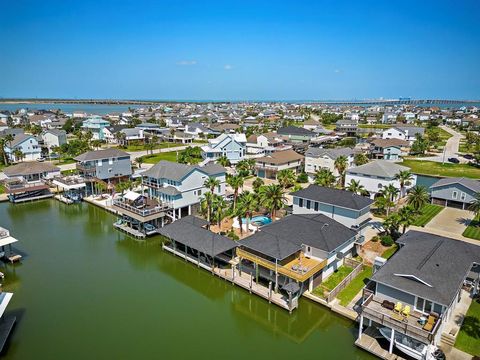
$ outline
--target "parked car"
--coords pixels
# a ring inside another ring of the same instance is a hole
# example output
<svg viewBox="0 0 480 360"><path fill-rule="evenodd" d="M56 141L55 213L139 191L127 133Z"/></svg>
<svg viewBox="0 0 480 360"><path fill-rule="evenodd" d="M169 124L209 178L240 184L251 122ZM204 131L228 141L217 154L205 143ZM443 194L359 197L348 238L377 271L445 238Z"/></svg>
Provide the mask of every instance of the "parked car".
<svg viewBox="0 0 480 360"><path fill-rule="evenodd" d="M472 154L464 154L463 157L464 158L468 160L473 160L474 158Z"/></svg>
<svg viewBox="0 0 480 360"><path fill-rule="evenodd" d="M457 158L455 158L451 157L453 158L448 158L448 161L452 163L456 163L456 164L460 163L459 159Z"/></svg>
<svg viewBox="0 0 480 360"><path fill-rule="evenodd" d="M44 162L45 160L45 158L41 157L36 160L39 162Z"/></svg>

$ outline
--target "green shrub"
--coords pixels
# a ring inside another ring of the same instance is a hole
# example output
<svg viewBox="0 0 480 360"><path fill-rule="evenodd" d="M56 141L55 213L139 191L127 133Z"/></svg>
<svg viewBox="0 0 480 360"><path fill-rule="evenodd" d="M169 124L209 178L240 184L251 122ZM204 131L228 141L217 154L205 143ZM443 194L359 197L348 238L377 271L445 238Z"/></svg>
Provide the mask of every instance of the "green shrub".
<svg viewBox="0 0 480 360"><path fill-rule="evenodd" d="M374 235L376 236L372 237L371 241L374 242L378 242L379 240L379 236L378 235Z"/></svg>
<svg viewBox="0 0 480 360"><path fill-rule="evenodd" d="M300 183L307 183L308 181L308 175L304 172L303 172L299 174L297 178L297 182Z"/></svg>
<svg viewBox="0 0 480 360"><path fill-rule="evenodd" d="M381 241L381 244L384 246L392 246L394 243L394 241L390 235L384 235L380 237Z"/></svg>

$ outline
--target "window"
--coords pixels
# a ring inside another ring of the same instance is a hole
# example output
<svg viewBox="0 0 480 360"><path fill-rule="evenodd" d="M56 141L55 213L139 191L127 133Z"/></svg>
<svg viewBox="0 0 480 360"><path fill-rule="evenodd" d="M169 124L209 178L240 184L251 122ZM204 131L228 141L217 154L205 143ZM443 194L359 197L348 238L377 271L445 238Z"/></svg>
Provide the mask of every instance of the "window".
<svg viewBox="0 0 480 360"><path fill-rule="evenodd" d="M98 160L97 163L98 166L102 166L102 160Z"/></svg>
<svg viewBox="0 0 480 360"><path fill-rule="evenodd" d="M299 207L303 207L303 200L301 197L299 200Z"/></svg>
<svg viewBox="0 0 480 360"><path fill-rule="evenodd" d="M309 200L307 200L306 203L306 208L309 209L310 209L311 205L311 201Z"/></svg>
<svg viewBox="0 0 480 360"><path fill-rule="evenodd" d="M112 165L113 163L113 158L109 158L109 165Z"/></svg>
<svg viewBox="0 0 480 360"><path fill-rule="evenodd" d="M458 192L457 191L453 191L452 193L452 197L453 199L457 199L458 195Z"/></svg>
<svg viewBox="0 0 480 360"><path fill-rule="evenodd" d="M380 183L378 183L378 189L382 189L383 187L384 186Z"/></svg>
<svg viewBox="0 0 480 360"><path fill-rule="evenodd" d="M317 211L319 210L319 203L318 202L314 202L314 210Z"/></svg>
<svg viewBox="0 0 480 360"><path fill-rule="evenodd" d="M198 195L200 196L202 194L202 190L198 190Z"/></svg>
<svg viewBox="0 0 480 360"><path fill-rule="evenodd" d="M463 200L467 199L466 198L466 193L462 192L461 193L460 199Z"/></svg>

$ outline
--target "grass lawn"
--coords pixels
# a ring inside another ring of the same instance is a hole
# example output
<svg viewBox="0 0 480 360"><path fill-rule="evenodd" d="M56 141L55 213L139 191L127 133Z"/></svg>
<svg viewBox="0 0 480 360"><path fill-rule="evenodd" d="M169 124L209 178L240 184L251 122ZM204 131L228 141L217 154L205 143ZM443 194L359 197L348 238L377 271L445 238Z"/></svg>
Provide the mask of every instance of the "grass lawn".
<svg viewBox="0 0 480 360"><path fill-rule="evenodd" d="M462 235L465 237L471 238L476 240L480 240L480 218L477 217L477 218L471 221L469 225L465 230Z"/></svg>
<svg viewBox="0 0 480 360"><path fill-rule="evenodd" d="M165 160L175 162L177 161L177 153L176 151L173 151L169 152L158 153L151 155L146 155L142 157L144 163L155 164L162 160Z"/></svg>
<svg viewBox="0 0 480 360"><path fill-rule="evenodd" d="M3 185L0 184L0 194L1 194L5 193L5 189Z"/></svg>
<svg viewBox="0 0 480 360"><path fill-rule="evenodd" d="M456 340L455 347L463 351L473 355L480 355L480 302L473 301L467 313L463 323Z"/></svg>
<svg viewBox="0 0 480 360"><path fill-rule="evenodd" d="M386 259L388 259L398 250L398 246L399 245L395 244L393 246L383 252L381 256L382 257Z"/></svg>
<svg viewBox="0 0 480 360"><path fill-rule="evenodd" d="M345 277L353 271L353 268L343 265L345 266L342 266L335 272L330 275L325 282L322 283L322 286L326 288L326 289L330 291L334 289Z"/></svg>
<svg viewBox="0 0 480 360"><path fill-rule="evenodd" d="M469 144L464 141L460 141L459 148L459 152L465 153L469 153L471 150Z"/></svg>
<svg viewBox="0 0 480 360"><path fill-rule="evenodd" d="M55 165L60 165L71 164L77 162L72 158L64 158L66 159L59 160L54 162Z"/></svg>
<svg viewBox="0 0 480 360"><path fill-rule="evenodd" d="M358 128L371 129L387 129L391 128L395 126L394 124L371 124L373 125L365 124L360 124L359 123Z"/></svg>
<svg viewBox="0 0 480 360"><path fill-rule="evenodd" d="M366 284L368 278L372 277L372 268L366 266L363 271L358 274L350 283L347 287L340 292L337 297L339 299L342 306L347 306Z"/></svg>
<svg viewBox="0 0 480 360"><path fill-rule="evenodd" d="M419 174L436 176L455 177L464 177L473 178L477 179L480 178L480 169L472 165L466 164L459 164L447 163L443 164L438 162L406 159L400 164L404 166L409 167L413 173Z"/></svg>
<svg viewBox="0 0 480 360"><path fill-rule="evenodd" d="M424 227L422 226L424 226L436 216L439 212L443 210L443 207L438 205L431 204L427 204L419 211L422 211L420 215L416 217L416 221L412 225Z"/></svg>

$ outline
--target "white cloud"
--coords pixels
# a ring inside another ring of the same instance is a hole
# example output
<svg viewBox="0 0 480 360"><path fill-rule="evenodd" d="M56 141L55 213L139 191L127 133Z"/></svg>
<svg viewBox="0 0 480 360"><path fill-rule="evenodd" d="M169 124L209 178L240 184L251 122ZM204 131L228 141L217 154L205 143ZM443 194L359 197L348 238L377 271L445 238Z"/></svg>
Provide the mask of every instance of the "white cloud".
<svg viewBox="0 0 480 360"><path fill-rule="evenodd" d="M341 70L339 69L335 69L334 72L337 73L341 73Z"/></svg>
<svg viewBox="0 0 480 360"><path fill-rule="evenodd" d="M178 62L177 61L177 65L182 66L190 66L198 64L196 60L183 60Z"/></svg>
<svg viewBox="0 0 480 360"><path fill-rule="evenodd" d="M225 64L227 65L224 65L224 69L226 70L230 70L233 69L233 66L229 64Z"/></svg>

